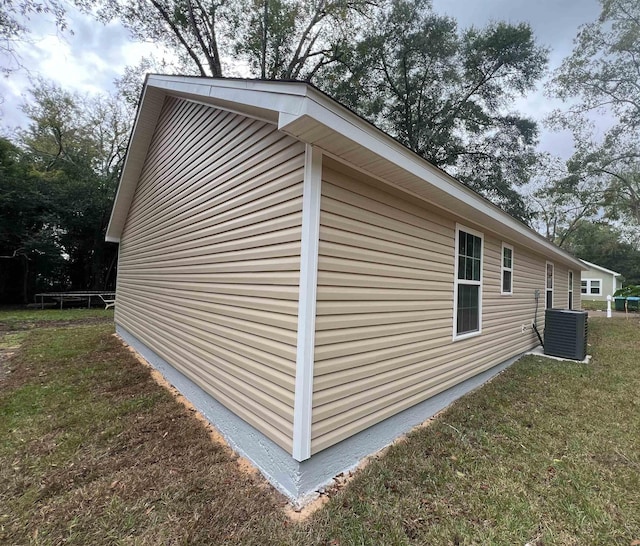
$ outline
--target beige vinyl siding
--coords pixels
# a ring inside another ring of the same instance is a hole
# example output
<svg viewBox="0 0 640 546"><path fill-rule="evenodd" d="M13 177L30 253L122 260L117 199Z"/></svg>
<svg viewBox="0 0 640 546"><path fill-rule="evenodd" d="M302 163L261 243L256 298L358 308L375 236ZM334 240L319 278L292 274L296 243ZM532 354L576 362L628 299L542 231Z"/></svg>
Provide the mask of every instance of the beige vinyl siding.
<svg viewBox="0 0 640 546"><path fill-rule="evenodd" d="M294 397L304 158L304 146L266 123L176 98L165 101L121 238L115 321L219 401L282 447L291 452Z"/></svg>
<svg viewBox="0 0 640 546"><path fill-rule="evenodd" d="M331 161L325 161L322 190L312 429L312 454L322 450L354 434L536 345L535 335L530 328L523 335L522 324L530 325L535 313L534 290L541 290L539 325L544 323L544 281L545 259L514 245L513 296L501 295L501 239L477 226L458 220L461 224L484 233L482 332L479 336L452 342L455 238L456 218L400 194L381 183Z"/></svg>
<svg viewBox="0 0 640 546"><path fill-rule="evenodd" d="M582 308L581 304L582 300L581 287L581 271L577 271L573 268L574 274L573 297L573 308L576 310L581 310Z"/></svg>
<svg viewBox="0 0 640 546"><path fill-rule="evenodd" d="M568 309L568 267L561 264L555 263L554 295L554 308Z"/></svg>

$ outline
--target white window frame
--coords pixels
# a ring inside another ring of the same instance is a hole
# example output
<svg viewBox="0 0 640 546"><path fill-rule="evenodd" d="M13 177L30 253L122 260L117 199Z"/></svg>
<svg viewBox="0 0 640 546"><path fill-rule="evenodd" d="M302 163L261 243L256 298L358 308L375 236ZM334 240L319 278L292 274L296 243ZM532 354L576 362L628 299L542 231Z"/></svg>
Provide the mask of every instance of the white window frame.
<svg viewBox="0 0 640 546"><path fill-rule="evenodd" d="M545 266L544 274L545 296L545 309L550 308L547 305L547 293L551 292L551 308L553 308L554 302L555 273L555 266L553 262L546 261ZM550 290L547 286L547 270L549 265L553 266L552 267L551 286Z"/></svg>
<svg viewBox="0 0 640 546"><path fill-rule="evenodd" d="M586 282L587 284L585 293L580 292L586 296L602 296L603 279L599 278L583 278L580 282ZM597 282L599 285L597 293L591 293L592 283Z"/></svg>
<svg viewBox="0 0 640 546"><path fill-rule="evenodd" d="M574 303L573 295L574 291L573 284L575 277L573 270L569 270L567 280L568 278L568 298L567 302L569 310L573 309Z"/></svg>
<svg viewBox="0 0 640 546"><path fill-rule="evenodd" d="M503 242L501 252L501 277L500 281L501 291L501 295L509 296L513 296L514 274L514 255L515 255L513 246ZM510 291L504 291L504 274L506 270L511 273ZM511 250L511 267L504 267L504 252L505 248Z"/></svg>
<svg viewBox="0 0 640 546"><path fill-rule="evenodd" d="M484 259L484 234L460 224L456 224L454 247L454 257L455 261L454 268L454 288L453 311L453 333L452 340L456 341L478 336L482 334L482 308L483 292L482 288ZM479 237L481 241L480 266L480 281L475 281L458 279L459 259L459 235L460 231ZM479 286L478 295L478 330L459 334L457 332L458 298L458 284Z"/></svg>

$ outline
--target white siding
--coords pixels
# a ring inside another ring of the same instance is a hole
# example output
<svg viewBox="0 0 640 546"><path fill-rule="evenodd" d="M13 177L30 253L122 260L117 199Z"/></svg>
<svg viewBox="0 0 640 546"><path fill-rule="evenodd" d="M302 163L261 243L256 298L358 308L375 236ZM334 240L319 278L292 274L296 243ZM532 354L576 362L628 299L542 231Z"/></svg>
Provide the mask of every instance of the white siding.
<svg viewBox="0 0 640 546"><path fill-rule="evenodd" d="M592 301L606 301L608 295L613 295L615 291L619 288L620 283L614 275L595 268L589 268L589 271L582 271L580 277L581 279L600 280L601 290L601 294L597 295L589 293L585 294L582 294L582 299Z"/></svg>

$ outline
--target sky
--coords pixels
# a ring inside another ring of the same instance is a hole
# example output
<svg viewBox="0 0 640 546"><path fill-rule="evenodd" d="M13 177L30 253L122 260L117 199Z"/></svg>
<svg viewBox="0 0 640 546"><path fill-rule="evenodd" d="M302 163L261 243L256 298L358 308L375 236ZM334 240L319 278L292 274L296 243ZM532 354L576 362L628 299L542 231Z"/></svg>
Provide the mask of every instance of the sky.
<svg viewBox="0 0 640 546"><path fill-rule="evenodd" d="M580 25L596 20L600 12L600 5L597 0L433 0L433 5L436 12L449 15L457 20L459 28L466 28L472 26L483 26L492 21L503 21L515 24L522 22L530 23L538 43L549 49L549 73L559 67L563 59L569 55L573 48L573 40ZM515 102L514 109L540 122L539 150L567 159L571 156L573 149L572 137L568 131L558 132L551 131L543 126L542 122L554 109L563 107L562 102L549 99L544 93L544 84L540 83L536 91Z"/></svg>
<svg viewBox="0 0 640 546"><path fill-rule="evenodd" d="M20 63L24 68L0 79L0 125L6 134L14 127L24 125L27 120L19 109L30 86L29 77L39 76L57 83L65 89L85 93L98 93L113 90L113 80L121 75L126 65L136 65L142 57L158 50L153 44L132 42L123 26L115 22L105 26L86 15L71 10L69 17L72 33L59 33L46 16L34 16L29 23L31 34L29 40L19 44ZM492 21L506 21L512 23L529 22L539 43L550 49L550 70L556 69L572 49L572 41L580 25L595 20L599 13L598 0L433 0L434 11L456 18L461 29L471 26L481 27ZM515 109L540 122L556 107L563 105L544 96L543 85L539 85L537 90L514 104ZM539 149L566 158L572 154L572 142L569 133L555 133L541 126ZM6 66L13 61L0 55L0 64Z"/></svg>

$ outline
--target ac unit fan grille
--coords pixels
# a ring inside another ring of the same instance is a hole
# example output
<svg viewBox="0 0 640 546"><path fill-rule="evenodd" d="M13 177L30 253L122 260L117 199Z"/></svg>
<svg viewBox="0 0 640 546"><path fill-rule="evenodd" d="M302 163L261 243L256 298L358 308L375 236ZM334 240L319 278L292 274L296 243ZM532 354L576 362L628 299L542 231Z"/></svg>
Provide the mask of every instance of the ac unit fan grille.
<svg viewBox="0 0 640 546"><path fill-rule="evenodd" d="M579 360L584 360L586 356L588 325L588 314L584 311L557 309L547 309L545 313L544 348L544 353L551 356Z"/></svg>

